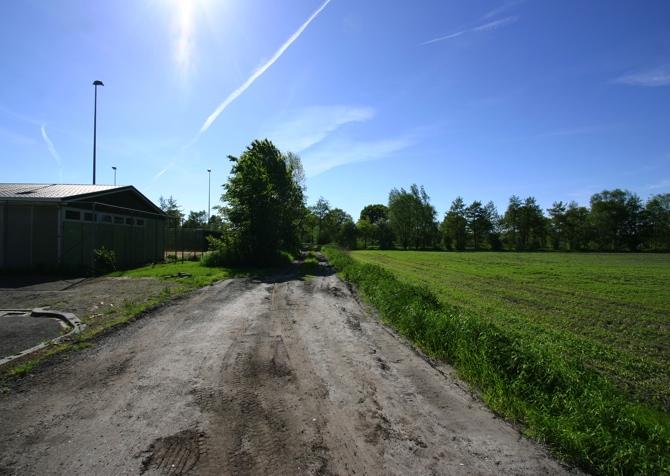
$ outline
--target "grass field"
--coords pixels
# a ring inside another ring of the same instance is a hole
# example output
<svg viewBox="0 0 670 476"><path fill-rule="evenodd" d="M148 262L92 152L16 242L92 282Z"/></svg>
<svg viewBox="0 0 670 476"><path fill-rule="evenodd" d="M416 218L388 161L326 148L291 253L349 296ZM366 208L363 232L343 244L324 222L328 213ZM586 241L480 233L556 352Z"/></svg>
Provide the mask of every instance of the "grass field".
<svg viewBox="0 0 670 476"><path fill-rule="evenodd" d="M323 250L340 275L355 285L363 298L377 309L382 319L433 357L448 361L494 411L510 420L521 423L526 433L549 444L555 454L595 474L670 474L669 352L668 325L670 305L670 255L530 253L470 253L371 251L347 252L328 246Z"/></svg>
<svg viewBox="0 0 670 476"><path fill-rule="evenodd" d="M494 320L500 325L528 335L568 355L581 355L586 364L601 373L632 397L670 412L670 255L659 254L493 253L459 253L383 251L355 251L351 256L362 262L381 265L405 281L426 285L443 301L474 312L480 316Z"/></svg>

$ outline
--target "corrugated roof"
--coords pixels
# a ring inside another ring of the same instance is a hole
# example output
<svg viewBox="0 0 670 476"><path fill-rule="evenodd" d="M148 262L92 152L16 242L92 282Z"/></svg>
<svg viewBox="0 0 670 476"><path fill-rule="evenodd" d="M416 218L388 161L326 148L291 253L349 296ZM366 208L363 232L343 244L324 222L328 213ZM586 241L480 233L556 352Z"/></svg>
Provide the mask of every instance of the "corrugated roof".
<svg viewBox="0 0 670 476"><path fill-rule="evenodd" d="M123 188L128 186L101 185L83 184L37 184L15 183L0 183L0 199L19 199L23 198L28 199L55 200L111 190Z"/></svg>

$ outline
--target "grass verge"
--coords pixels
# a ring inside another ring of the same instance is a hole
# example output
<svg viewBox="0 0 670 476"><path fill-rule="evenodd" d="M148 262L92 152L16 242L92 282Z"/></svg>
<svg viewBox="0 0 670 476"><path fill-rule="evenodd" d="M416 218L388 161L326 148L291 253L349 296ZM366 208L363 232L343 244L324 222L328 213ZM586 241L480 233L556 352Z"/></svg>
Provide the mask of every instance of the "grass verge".
<svg viewBox="0 0 670 476"><path fill-rule="evenodd" d="M483 399L492 409L506 418L522 424L527 434L547 443L558 456L589 471L600 474L670 474L670 417L665 413L632 401L597 372L585 365L578 354L566 356L514 329L502 328L494 322L462 308L444 303L428 288L400 281L395 275L379 266L357 262L346 253L333 247L327 247L323 249L330 262L347 280L356 285L364 298L377 309L384 320L430 355L447 361L457 369L461 377L479 390Z"/></svg>

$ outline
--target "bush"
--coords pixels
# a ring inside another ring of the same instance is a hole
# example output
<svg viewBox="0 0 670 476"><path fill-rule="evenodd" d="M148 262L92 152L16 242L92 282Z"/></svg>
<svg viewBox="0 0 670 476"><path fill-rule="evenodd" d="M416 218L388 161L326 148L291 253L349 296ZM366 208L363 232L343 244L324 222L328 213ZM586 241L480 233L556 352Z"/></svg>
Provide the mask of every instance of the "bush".
<svg viewBox="0 0 670 476"><path fill-rule="evenodd" d="M482 397L492 409L510 419L524 423L530 434L546 441L561 455L590 471L601 474L668 474L670 470L670 419L667 415L630 401L599 374L583 365L578 356L560 355L509 330L498 327L494 322L441 302L429 289L400 281L390 272L378 266L358 263L344 252L327 246L324 251L330 262L346 279L356 285L363 296L378 309L383 319L429 354L448 361L457 369L462 377L480 390Z"/></svg>
<svg viewBox="0 0 670 476"><path fill-rule="evenodd" d="M211 236L207 236L209 252L203 255L200 262L205 266L210 267L217 267L236 266L248 264L248 260L244 258L239 250L240 248L225 239L221 239ZM270 266L283 266L292 263L294 258L291 254L285 251L278 251L270 255L263 264Z"/></svg>
<svg viewBox="0 0 670 476"><path fill-rule="evenodd" d="M102 245L101 247L93 251L94 255L94 272L97 274L105 274L116 270L116 258L115 251L109 249Z"/></svg>

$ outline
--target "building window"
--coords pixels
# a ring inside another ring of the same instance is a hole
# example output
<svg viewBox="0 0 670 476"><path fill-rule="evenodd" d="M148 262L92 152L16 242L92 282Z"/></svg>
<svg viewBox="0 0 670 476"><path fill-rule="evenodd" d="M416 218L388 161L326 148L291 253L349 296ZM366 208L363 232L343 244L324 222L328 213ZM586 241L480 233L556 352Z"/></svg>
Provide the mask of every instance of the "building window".
<svg viewBox="0 0 670 476"><path fill-rule="evenodd" d="M131 225L132 227L133 223L133 218L128 218L128 216L125 220L125 224L127 225Z"/></svg>
<svg viewBox="0 0 670 476"><path fill-rule="evenodd" d="M80 211L72 210L65 210L65 219L70 220L80 220L81 218L81 213Z"/></svg>
<svg viewBox="0 0 670 476"><path fill-rule="evenodd" d="M144 219L138 218L136 220L136 225L139 226L144 226Z"/></svg>
<svg viewBox="0 0 670 476"><path fill-rule="evenodd" d="M106 223L112 223L112 216L110 215L101 215L100 220L101 222Z"/></svg>
<svg viewBox="0 0 670 476"><path fill-rule="evenodd" d="M84 221L93 221L93 213L89 212L85 212L84 215Z"/></svg>
<svg viewBox="0 0 670 476"><path fill-rule="evenodd" d="M124 220L123 217L118 216L114 216L113 218L114 220L114 224L124 224Z"/></svg>

